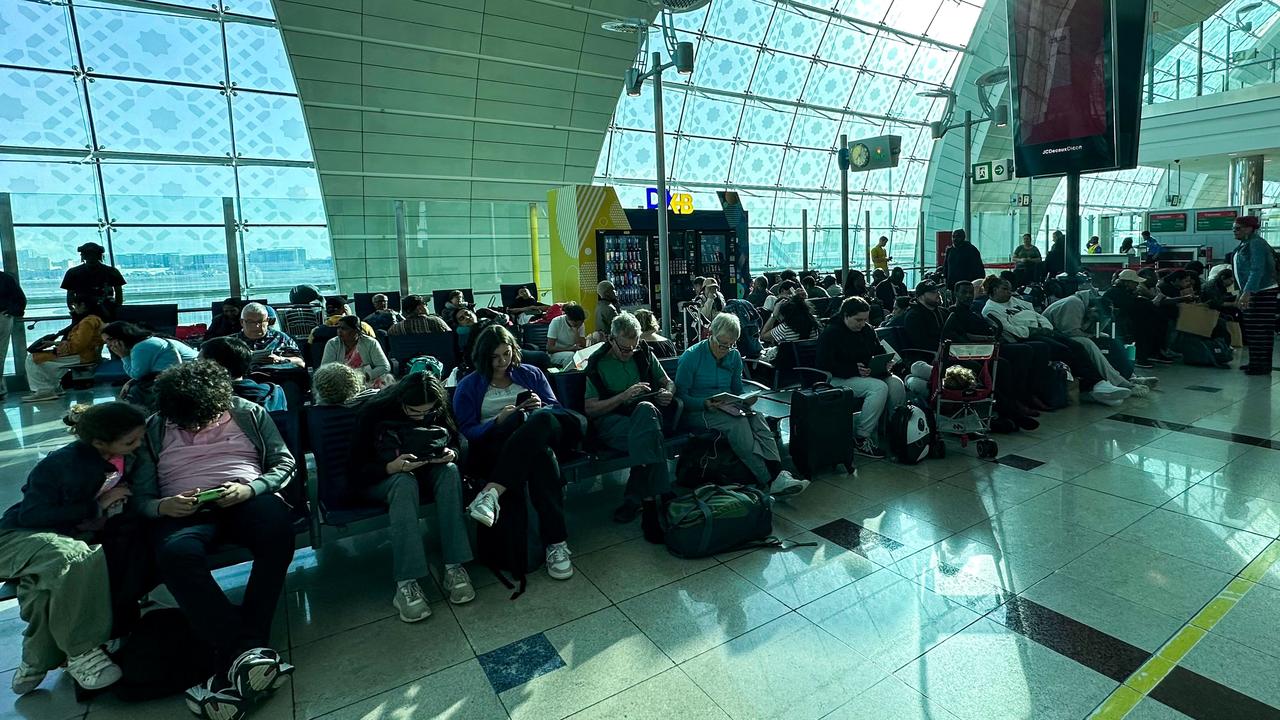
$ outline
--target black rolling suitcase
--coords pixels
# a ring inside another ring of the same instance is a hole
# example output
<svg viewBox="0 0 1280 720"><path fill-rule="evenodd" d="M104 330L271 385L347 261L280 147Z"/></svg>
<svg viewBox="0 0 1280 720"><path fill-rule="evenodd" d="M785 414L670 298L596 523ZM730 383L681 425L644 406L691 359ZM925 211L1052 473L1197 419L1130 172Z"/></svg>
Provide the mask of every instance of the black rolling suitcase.
<svg viewBox="0 0 1280 720"><path fill-rule="evenodd" d="M840 464L853 473L853 430L854 416L861 404L852 389L820 384L811 389L794 391L791 398L790 435L790 454L801 477L812 478L817 471Z"/></svg>

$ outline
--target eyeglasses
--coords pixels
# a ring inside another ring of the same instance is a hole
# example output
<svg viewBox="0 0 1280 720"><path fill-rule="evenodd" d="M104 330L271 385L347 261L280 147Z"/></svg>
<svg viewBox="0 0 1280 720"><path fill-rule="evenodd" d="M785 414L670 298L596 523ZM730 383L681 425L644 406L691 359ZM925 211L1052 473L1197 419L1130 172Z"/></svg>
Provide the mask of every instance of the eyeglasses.
<svg viewBox="0 0 1280 720"><path fill-rule="evenodd" d="M711 343L720 349L724 350L728 350L734 348L736 344L736 341L727 343L722 342L717 338L711 338Z"/></svg>
<svg viewBox="0 0 1280 720"><path fill-rule="evenodd" d="M269 318L265 317L258 319L246 317L242 319L243 324L254 326L267 326L269 323Z"/></svg>
<svg viewBox="0 0 1280 720"><path fill-rule="evenodd" d="M638 348L638 340L636 344L629 346L625 346L620 343L618 339L614 338L613 342L618 351L623 354L629 354L635 352Z"/></svg>

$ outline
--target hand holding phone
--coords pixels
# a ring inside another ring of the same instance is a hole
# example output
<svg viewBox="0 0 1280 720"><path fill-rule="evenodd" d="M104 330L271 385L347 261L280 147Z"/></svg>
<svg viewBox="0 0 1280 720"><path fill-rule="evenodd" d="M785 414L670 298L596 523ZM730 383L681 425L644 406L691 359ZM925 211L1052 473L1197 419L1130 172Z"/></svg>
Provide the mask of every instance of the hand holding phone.
<svg viewBox="0 0 1280 720"><path fill-rule="evenodd" d="M218 500L225 494L227 488L221 487L216 487L205 490L199 490L194 494L194 498L197 505L202 505L206 503Z"/></svg>

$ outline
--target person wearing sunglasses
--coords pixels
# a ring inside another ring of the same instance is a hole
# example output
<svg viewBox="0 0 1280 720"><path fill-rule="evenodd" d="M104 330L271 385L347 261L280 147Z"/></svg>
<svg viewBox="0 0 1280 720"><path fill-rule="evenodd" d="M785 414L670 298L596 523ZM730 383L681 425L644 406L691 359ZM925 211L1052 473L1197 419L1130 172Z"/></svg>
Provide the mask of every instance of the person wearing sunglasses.
<svg viewBox="0 0 1280 720"><path fill-rule="evenodd" d="M599 444L627 454L632 465L624 493L623 503L613 513L614 522L630 523L647 504L656 511L656 498L670 487L670 478L663 433L666 418L676 409L672 383L648 345L640 339L641 327L636 317L629 312L620 312L610 322L610 339L589 358L584 372L586 376L585 413L589 419L589 431ZM644 528L646 535L661 541L661 532L655 522ZM657 512L646 512L645 517L657 521Z"/></svg>

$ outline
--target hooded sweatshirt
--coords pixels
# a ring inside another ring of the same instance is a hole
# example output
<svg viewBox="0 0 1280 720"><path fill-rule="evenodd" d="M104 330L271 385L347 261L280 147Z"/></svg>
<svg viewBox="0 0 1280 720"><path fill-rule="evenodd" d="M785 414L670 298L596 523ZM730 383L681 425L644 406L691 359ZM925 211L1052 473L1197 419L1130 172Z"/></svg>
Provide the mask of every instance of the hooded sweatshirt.
<svg viewBox="0 0 1280 720"><path fill-rule="evenodd" d="M983 310L983 315L1002 329L1004 334L1018 340L1024 340L1031 336L1031 328L1037 327L1052 330L1054 325L1045 317L1036 312L1030 304L1016 297L1012 297L1006 302L1000 303L989 298Z"/></svg>

